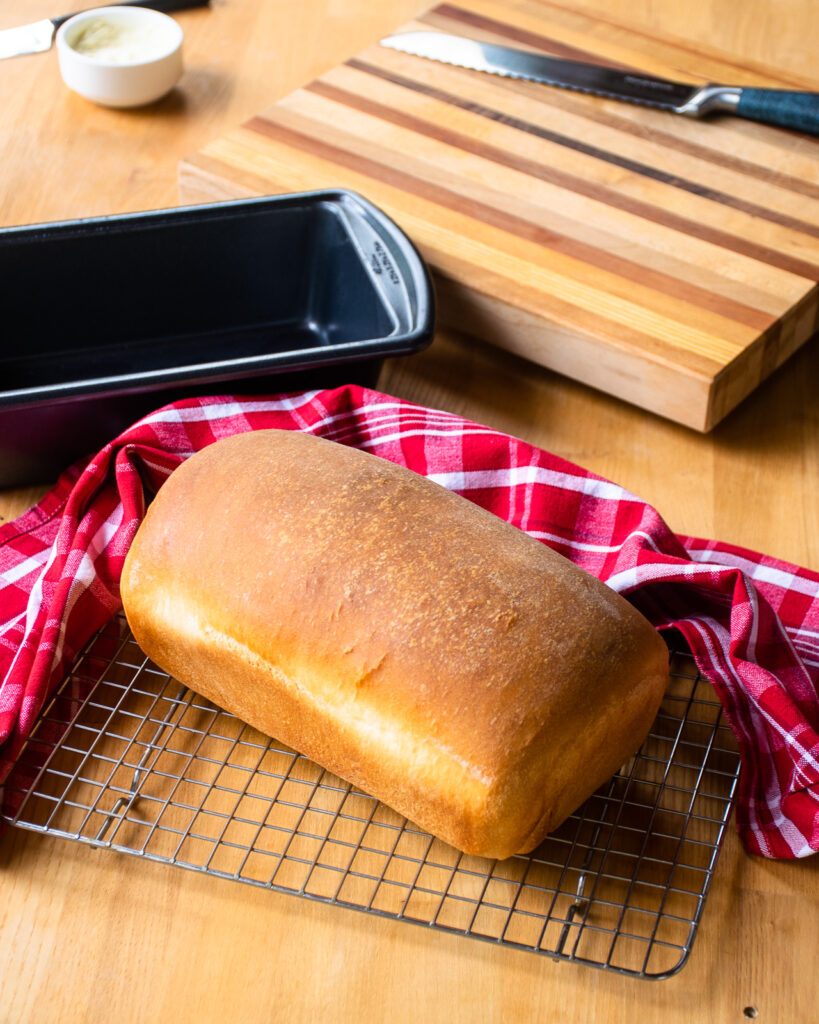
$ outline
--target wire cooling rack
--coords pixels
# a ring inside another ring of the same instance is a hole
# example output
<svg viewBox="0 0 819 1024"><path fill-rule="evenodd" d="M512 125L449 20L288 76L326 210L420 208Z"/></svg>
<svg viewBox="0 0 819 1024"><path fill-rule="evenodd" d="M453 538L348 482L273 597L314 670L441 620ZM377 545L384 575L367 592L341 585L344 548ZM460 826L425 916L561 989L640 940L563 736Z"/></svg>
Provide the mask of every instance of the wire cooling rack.
<svg viewBox="0 0 819 1024"><path fill-rule="evenodd" d="M498 862L461 854L298 753L271 740L181 685L147 660L119 616L90 641L42 715L7 785L4 817L13 825L263 887L645 978L664 978L681 969L691 950L728 818L739 771L739 757L709 684L699 676L689 653L674 652L670 685L649 737L636 755L532 854Z"/></svg>

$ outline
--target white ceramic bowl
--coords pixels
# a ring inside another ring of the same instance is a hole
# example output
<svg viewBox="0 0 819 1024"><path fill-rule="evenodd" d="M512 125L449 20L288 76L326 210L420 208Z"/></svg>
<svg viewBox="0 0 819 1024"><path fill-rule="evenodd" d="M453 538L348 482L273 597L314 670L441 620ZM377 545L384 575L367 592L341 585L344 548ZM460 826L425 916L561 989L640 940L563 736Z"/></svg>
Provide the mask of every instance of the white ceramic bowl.
<svg viewBox="0 0 819 1024"><path fill-rule="evenodd" d="M55 36L60 70L65 84L75 92L94 102L111 107L133 107L151 103L166 94L178 81L183 71L182 56L183 32L178 24L168 16L152 9L122 6L93 9L81 13L71 18L61 26ZM104 22L114 32L134 32L140 35L141 43L134 53L122 50L117 54L82 53L75 49L85 32L90 30L93 22Z"/></svg>

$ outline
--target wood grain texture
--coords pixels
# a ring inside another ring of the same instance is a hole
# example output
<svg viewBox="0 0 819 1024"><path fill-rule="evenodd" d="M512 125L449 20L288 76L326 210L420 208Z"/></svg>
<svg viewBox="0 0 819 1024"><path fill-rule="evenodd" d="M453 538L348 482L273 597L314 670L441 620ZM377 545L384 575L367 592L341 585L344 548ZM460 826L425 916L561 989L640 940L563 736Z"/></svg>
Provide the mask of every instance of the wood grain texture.
<svg viewBox="0 0 819 1024"><path fill-rule="evenodd" d="M819 956L819 860L777 865L744 856L732 832L722 855L691 961L676 979L649 985L353 913L14 830L0 838L0 1021L12 1023L160 1021L359 1024L364 1021L457 1024L524 1022L635 1024L742 1024L744 1007L756 1007L761 1024L811 1022L816 1016L816 963ZM613 478L654 504L679 532L721 538L819 569L819 409L819 344L808 344L708 435L700 435L468 337L440 330L434 346L416 358L387 364L379 386L388 392L488 423ZM211 10L179 14L186 33L187 73L177 94L144 112L115 112L93 107L63 90L53 54L2 63L0 221L18 223L175 204L177 160L401 25L427 5L406 0L304 0L296 5L214 0ZM814 0L746 0L726 14L725 0L583 0L577 24L591 11L611 47L642 32L651 38L674 37L701 59L703 38L738 66L753 69L781 67L783 79L809 82L814 72L819 7ZM722 296L774 313L766 269L746 261L740 281L725 280ZM777 156L766 141L746 133L742 144L718 157L735 169ZM0 28L57 13L53 0L19 0L3 10ZM689 251L681 233L680 247L652 260L655 271L676 276ZM0 517L18 514L36 497L33 490L0 493ZM803 182L813 164L799 137L789 138L788 160L798 160ZM601 113L641 125L642 112L614 105ZM704 266L696 284L708 288L710 266ZM681 142L694 148L702 143L695 132Z"/></svg>
<svg viewBox="0 0 819 1024"><path fill-rule="evenodd" d="M183 194L193 200L344 185L359 190L384 207L417 241L442 282L441 318L517 354L696 429L709 430L814 333L819 315L819 141L727 117L704 125L639 107L454 68L373 46L283 99L184 162L180 171ZM439 29L564 57L686 80L812 88L810 77L731 58L713 48L693 48L659 29L637 30L559 2L465 0L437 5L405 29Z"/></svg>

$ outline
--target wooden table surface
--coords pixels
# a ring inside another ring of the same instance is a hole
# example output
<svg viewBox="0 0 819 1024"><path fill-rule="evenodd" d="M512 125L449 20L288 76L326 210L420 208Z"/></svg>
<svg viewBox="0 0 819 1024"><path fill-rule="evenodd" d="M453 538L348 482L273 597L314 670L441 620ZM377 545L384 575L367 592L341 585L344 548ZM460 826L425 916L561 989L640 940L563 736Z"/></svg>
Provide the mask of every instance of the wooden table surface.
<svg viewBox="0 0 819 1024"><path fill-rule="evenodd" d="M710 1021L808 1022L818 1020L819 860L780 865L746 857L732 831L726 844L691 961L676 978L659 983L640 982L383 920L13 830L0 839L0 1021L415 1021L553 1021L557 1022ZM819 345L815 339L709 436L701 436L463 338L440 335L427 354L385 368L382 389L487 422L603 473L648 499L680 532L718 537L819 569ZM300 0L299 4L214 0L211 10L182 12L188 69L179 89L152 109L121 113L94 107L62 88L54 53L2 62L0 116L0 225L174 205L177 200L176 167L181 157L424 9L419 0ZM819 7L813 0L748 0L730 7L720 0L585 0L586 8L696 42L703 35L726 51L814 76ZM58 13L54 0L21 0L0 10L0 28ZM0 494L0 520L11 518L37 497L43 487Z"/></svg>

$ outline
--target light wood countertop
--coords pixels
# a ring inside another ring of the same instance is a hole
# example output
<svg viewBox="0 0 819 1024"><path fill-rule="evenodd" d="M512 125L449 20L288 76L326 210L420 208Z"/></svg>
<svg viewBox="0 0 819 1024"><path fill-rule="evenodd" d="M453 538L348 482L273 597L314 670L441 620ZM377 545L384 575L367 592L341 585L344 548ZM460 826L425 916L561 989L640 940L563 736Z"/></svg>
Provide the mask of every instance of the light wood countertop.
<svg viewBox="0 0 819 1024"><path fill-rule="evenodd" d="M0 842L0 1021L391 1021L742 1022L753 1007L761 1023L819 1020L816 966L819 952L819 859L781 865L747 857L730 831L691 960L678 976L660 983L641 982L271 893L11 829ZM814 339L709 436L699 435L466 339L441 335L426 354L386 367L379 386L386 391L453 411L525 438L621 483L655 505L678 532L722 538L819 570L819 346ZM302 0L297 4L214 0L212 9L182 12L188 70L178 91L147 111L119 112L94 107L63 89L54 52L0 63L0 225L176 205L178 160L425 8L418 0ZM710 0L585 0L585 7L681 37L814 76L819 7L811 0L748 0L737 6ZM52 0L22 0L0 11L0 29L58 13ZM22 511L44 488L0 493L0 522Z"/></svg>

